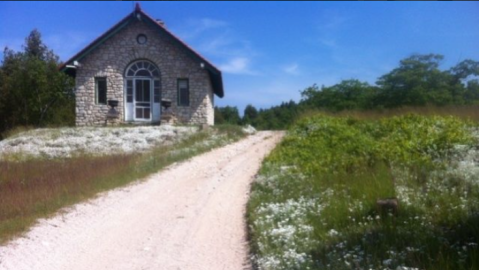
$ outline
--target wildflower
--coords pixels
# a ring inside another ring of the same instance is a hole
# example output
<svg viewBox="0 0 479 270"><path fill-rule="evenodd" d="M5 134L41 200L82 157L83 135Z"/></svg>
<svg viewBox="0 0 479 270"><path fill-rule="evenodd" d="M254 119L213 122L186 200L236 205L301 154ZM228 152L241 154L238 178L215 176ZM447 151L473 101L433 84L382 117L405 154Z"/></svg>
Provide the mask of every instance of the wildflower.
<svg viewBox="0 0 479 270"><path fill-rule="evenodd" d="M391 265L392 261L392 259L386 259L388 260L383 260L382 264L383 262L383 265L387 266Z"/></svg>
<svg viewBox="0 0 479 270"><path fill-rule="evenodd" d="M330 236L333 237L337 235L339 235L339 234L336 230L332 229L328 232L329 237Z"/></svg>

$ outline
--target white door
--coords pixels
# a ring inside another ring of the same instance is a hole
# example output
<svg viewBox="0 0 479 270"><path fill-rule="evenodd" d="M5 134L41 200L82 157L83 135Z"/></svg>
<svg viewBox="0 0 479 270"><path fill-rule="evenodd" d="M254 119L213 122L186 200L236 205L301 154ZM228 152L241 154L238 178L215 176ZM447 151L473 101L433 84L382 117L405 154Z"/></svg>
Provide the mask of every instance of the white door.
<svg viewBox="0 0 479 270"><path fill-rule="evenodd" d="M143 122L159 122L161 114L161 75L156 65L148 61L140 60L129 65L125 73L125 77L124 108L125 121L130 122L136 121Z"/></svg>
<svg viewBox="0 0 479 270"><path fill-rule="evenodd" d="M161 85L159 80L154 80L145 78L126 79L125 104L125 121L142 121L159 122L161 115Z"/></svg>

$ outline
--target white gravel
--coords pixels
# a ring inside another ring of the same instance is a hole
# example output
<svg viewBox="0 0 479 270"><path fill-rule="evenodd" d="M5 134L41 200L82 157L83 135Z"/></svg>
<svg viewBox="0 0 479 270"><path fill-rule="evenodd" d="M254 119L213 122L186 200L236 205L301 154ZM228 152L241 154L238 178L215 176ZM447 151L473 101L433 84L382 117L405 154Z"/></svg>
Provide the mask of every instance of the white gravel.
<svg viewBox="0 0 479 270"><path fill-rule="evenodd" d="M150 177L147 181L109 192L87 203L80 204L50 219L42 220L25 236L0 247L0 270L22 270L97 269L134 270L138 269L196 270L249 269L244 215L250 184L258 170L262 160L282 138L283 132L259 132L238 142L212 151L171 167Z"/></svg>
<svg viewBox="0 0 479 270"><path fill-rule="evenodd" d="M161 126L127 127L105 127L101 128L95 127L51 129L38 129L23 133L18 136L4 140L0 142L0 159L13 155L17 157L44 157L48 158L69 157L84 153L94 155L121 154L126 153L141 152L149 150L156 145L170 143L187 135L197 131L198 127L178 127L163 125Z"/></svg>

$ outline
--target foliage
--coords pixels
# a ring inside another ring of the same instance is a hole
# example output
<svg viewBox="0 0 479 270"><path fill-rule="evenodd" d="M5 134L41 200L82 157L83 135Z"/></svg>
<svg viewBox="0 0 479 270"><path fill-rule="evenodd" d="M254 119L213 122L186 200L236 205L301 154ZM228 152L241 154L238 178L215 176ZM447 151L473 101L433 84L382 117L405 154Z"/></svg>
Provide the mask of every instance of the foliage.
<svg viewBox="0 0 479 270"><path fill-rule="evenodd" d="M283 130L287 128L297 117L299 113L298 104L291 100L292 101L286 102L282 102L279 106L275 106L269 109L260 109L256 118L252 123L257 129L266 130Z"/></svg>
<svg viewBox="0 0 479 270"><path fill-rule="evenodd" d="M404 165L420 163L422 165L431 164L441 156L445 155L457 144L463 144L470 143L472 139L465 123L453 117L427 117L410 114L405 116L387 118L372 122L346 117L341 118L322 116L308 118L298 121L288 137L281 143L282 147L272 155L271 159L282 163L289 162L299 167L304 174L327 173L344 170L353 172L376 165L379 162L386 162L390 164L400 164Z"/></svg>
<svg viewBox="0 0 479 270"><path fill-rule="evenodd" d="M214 108L215 114L215 123L220 125L224 124L239 125L241 124L241 119L239 115L238 109L235 107L227 106L225 107L216 107Z"/></svg>
<svg viewBox="0 0 479 270"><path fill-rule="evenodd" d="M450 73L441 71L438 69L440 62L444 57L440 55L414 55L401 61L400 66L389 73L380 77L377 83L382 88L380 99L384 102L383 107L397 107L403 105L407 105L416 106L431 103L439 105L461 102L461 93L456 92L455 85L450 83L452 78Z"/></svg>
<svg viewBox="0 0 479 270"><path fill-rule="evenodd" d="M256 108L253 105L249 104L248 104L245 109L242 121L243 124L251 124L256 121L256 120L258 116L258 112Z"/></svg>
<svg viewBox="0 0 479 270"><path fill-rule="evenodd" d="M373 102L373 97L378 92L377 88L371 86L367 83L352 79L350 80L342 80L340 83L330 87L323 87L320 89L315 85L307 88L303 91L301 93L303 100L303 104L308 107L315 108L327 108L333 111L349 110L354 109L369 109L374 107Z"/></svg>
<svg viewBox="0 0 479 270"><path fill-rule="evenodd" d="M252 105L247 105L244 111L244 116L240 118L237 107L226 106L221 108L215 107L215 124L250 125L262 130L283 130L297 118L300 112L298 108L298 104L293 101L283 102L278 106L267 109L260 109L259 111Z"/></svg>
<svg viewBox="0 0 479 270"><path fill-rule="evenodd" d="M2 117L0 124L0 134L12 128L19 126L29 126L70 125L74 124L74 107L73 80L69 77L58 70L59 58L42 42L40 32L34 29L25 40L24 51L18 53L5 47L3 63L0 67L0 114Z"/></svg>
<svg viewBox="0 0 479 270"><path fill-rule="evenodd" d="M479 265L479 228L477 224L479 215L479 169L476 127L471 122L452 117L407 115L371 120L348 117L332 117L321 114L303 118L291 127L286 137L265 161L258 177L253 185L247 214L254 260L259 269L476 269ZM377 199L398 198L399 205L397 212L383 212L376 203Z"/></svg>

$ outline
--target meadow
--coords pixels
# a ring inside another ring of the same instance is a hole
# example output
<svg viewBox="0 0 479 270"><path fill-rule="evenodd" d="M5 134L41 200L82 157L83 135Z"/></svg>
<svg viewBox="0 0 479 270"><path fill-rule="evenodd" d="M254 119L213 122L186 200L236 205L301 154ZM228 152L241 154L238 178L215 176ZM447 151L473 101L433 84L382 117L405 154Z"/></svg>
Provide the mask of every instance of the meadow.
<svg viewBox="0 0 479 270"><path fill-rule="evenodd" d="M220 146L228 144L245 136L241 127L221 126L201 131L183 132L185 128L180 128L180 132L173 132L169 129L161 134L157 134L157 128L151 127L148 133L147 127L133 128L133 134L123 128L116 129L104 128L87 129L90 139L78 129L67 128L63 129L34 130L16 135L10 139L2 142L8 144L9 154L4 154L0 160L0 245L26 231L35 223L37 219L60 213L66 207L96 196L101 192L126 185L142 179L173 163L182 161ZM92 134L102 135L118 131L114 141L115 145L110 145L106 142L97 141ZM156 143L146 150L140 138L139 133L145 134L145 140ZM97 153L81 150L89 144L98 146ZM122 139L122 134L133 143L125 146L117 141ZM81 141L75 147L68 140ZM67 138L69 133L74 134L73 138ZM32 143L31 135L38 141ZM170 137L177 136L176 140ZM28 149L23 151L18 149Z"/></svg>
<svg viewBox="0 0 479 270"><path fill-rule="evenodd" d="M253 264L258 269L479 269L479 153L477 124L465 117L429 114L392 113L367 113L344 113L334 116L323 114L311 113L296 122L289 130L284 140L265 160L253 187L247 211L248 226ZM385 201L394 203L383 205Z"/></svg>

